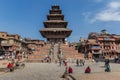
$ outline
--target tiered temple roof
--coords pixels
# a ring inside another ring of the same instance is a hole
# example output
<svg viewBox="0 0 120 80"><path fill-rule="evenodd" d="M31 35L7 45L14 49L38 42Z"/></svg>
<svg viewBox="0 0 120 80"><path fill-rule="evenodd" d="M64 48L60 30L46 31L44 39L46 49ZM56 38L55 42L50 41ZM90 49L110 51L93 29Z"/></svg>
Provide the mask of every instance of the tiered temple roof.
<svg viewBox="0 0 120 80"><path fill-rule="evenodd" d="M64 21L64 15L62 13L62 11L61 11L59 6L57 5L55 5L51 7L51 10L49 10L49 14L47 16L47 21L43 22L45 28L41 29L40 32L43 37L47 38L47 41L52 42L65 42L65 38L70 36L70 35L72 31L73 30L68 29L67 26L68 22L66 21Z"/></svg>

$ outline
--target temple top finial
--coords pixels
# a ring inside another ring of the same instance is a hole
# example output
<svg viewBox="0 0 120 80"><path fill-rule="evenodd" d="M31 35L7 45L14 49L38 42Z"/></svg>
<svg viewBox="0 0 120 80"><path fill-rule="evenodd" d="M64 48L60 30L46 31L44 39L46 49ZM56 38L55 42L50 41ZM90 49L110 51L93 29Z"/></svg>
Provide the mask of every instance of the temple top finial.
<svg viewBox="0 0 120 80"><path fill-rule="evenodd" d="M52 9L54 10L58 9L57 10L59 9L59 5L56 4L52 6Z"/></svg>

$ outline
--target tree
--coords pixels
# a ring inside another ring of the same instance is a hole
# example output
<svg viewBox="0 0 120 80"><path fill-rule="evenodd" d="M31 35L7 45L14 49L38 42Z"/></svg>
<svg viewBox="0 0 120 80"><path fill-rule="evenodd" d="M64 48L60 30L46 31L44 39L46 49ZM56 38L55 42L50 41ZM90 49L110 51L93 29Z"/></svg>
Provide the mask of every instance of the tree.
<svg viewBox="0 0 120 80"><path fill-rule="evenodd" d="M100 31L103 33L107 33L105 32L108 30L104 29Z"/></svg>

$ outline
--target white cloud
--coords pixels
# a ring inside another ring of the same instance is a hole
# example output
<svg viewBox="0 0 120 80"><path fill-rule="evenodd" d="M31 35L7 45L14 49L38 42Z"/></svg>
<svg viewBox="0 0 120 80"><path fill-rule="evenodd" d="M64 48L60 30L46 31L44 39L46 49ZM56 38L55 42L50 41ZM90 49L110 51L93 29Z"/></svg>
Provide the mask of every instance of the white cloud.
<svg viewBox="0 0 120 80"><path fill-rule="evenodd" d="M120 21L120 0L119 2L117 1L113 1L111 2L105 7L106 8L101 11L97 13L96 13L95 17L91 20L92 22L99 21Z"/></svg>
<svg viewBox="0 0 120 80"><path fill-rule="evenodd" d="M120 2L112 2L110 3L109 3L108 7L112 9L116 9L120 8Z"/></svg>

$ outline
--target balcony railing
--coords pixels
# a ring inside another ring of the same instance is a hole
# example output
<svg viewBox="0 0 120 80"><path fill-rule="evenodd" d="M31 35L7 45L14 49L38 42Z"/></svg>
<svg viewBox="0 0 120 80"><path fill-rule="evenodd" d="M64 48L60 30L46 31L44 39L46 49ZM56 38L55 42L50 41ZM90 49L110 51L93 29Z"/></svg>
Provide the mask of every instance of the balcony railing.
<svg viewBox="0 0 120 80"><path fill-rule="evenodd" d="M112 44L108 43L103 44L106 46L110 46Z"/></svg>
<svg viewBox="0 0 120 80"><path fill-rule="evenodd" d="M102 52L94 52L91 54L102 54Z"/></svg>
<svg viewBox="0 0 120 80"><path fill-rule="evenodd" d="M96 49L94 50L98 49L101 49L101 47L99 46L93 46L88 49Z"/></svg>
<svg viewBox="0 0 120 80"><path fill-rule="evenodd" d="M99 46L93 46L90 48L102 48Z"/></svg>
<svg viewBox="0 0 120 80"><path fill-rule="evenodd" d="M1 46L13 46L9 43L1 43Z"/></svg>

